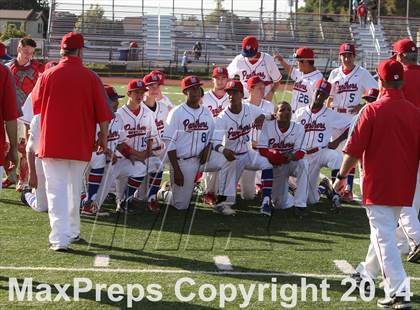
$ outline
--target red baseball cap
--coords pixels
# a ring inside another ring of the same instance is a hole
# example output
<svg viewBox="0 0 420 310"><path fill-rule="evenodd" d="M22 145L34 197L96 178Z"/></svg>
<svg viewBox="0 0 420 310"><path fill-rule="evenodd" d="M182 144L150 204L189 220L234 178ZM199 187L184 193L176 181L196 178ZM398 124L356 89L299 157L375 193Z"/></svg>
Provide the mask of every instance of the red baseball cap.
<svg viewBox="0 0 420 310"><path fill-rule="evenodd" d="M392 58L395 59L396 55L402 53L417 53L418 51L418 49L414 41L413 41L409 39L403 39L394 43L392 52L393 54Z"/></svg>
<svg viewBox="0 0 420 310"><path fill-rule="evenodd" d="M379 95L379 90L375 88L371 88L367 90L362 97L364 99L370 98L375 99L377 99Z"/></svg>
<svg viewBox="0 0 420 310"><path fill-rule="evenodd" d="M114 101L115 100L119 100L117 99L122 98L125 96L119 95L118 95L114 88L111 86L107 84L104 84L104 87L107 94L110 99Z"/></svg>
<svg viewBox="0 0 420 310"><path fill-rule="evenodd" d="M353 44L349 43L344 43L340 45L339 50L339 54L352 53L350 54L356 55L355 46Z"/></svg>
<svg viewBox="0 0 420 310"><path fill-rule="evenodd" d="M165 78L165 74L162 71L158 70L154 70L149 74L157 75L159 79L159 85L163 85L164 83Z"/></svg>
<svg viewBox="0 0 420 310"><path fill-rule="evenodd" d="M140 90L145 91L143 92L147 91L147 89L142 79L133 79L135 80L131 80L128 84L127 91Z"/></svg>
<svg viewBox="0 0 420 310"><path fill-rule="evenodd" d="M11 56L7 54L6 47L3 43L0 42L0 59L7 60L11 60L12 58Z"/></svg>
<svg viewBox="0 0 420 310"><path fill-rule="evenodd" d="M393 59L389 59L383 61L379 63L377 71L378 73L379 78L383 81L401 81L403 80L404 72L403 65L399 62Z"/></svg>
<svg viewBox="0 0 420 310"><path fill-rule="evenodd" d="M297 49L294 55L294 57L300 59L304 59L313 60L315 57L314 51L310 48L305 47Z"/></svg>
<svg viewBox="0 0 420 310"><path fill-rule="evenodd" d="M264 81L258 76L253 76L247 80L247 85L248 89L251 89L259 83L263 83L264 85Z"/></svg>
<svg viewBox="0 0 420 310"><path fill-rule="evenodd" d="M256 55L258 50L258 41L256 37L252 36L248 36L244 38L242 42L242 50L241 54L245 57L252 57Z"/></svg>
<svg viewBox="0 0 420 310"><path fill-rule="evenodd" d="M228 77L228 72L226 68L224 67L215 67L213 70L212 78L213 76L213 78L219 76L223 76Z"/></svg>
<svg viewBox="0 0 420 310"><path fill-rule="evenodd" d="M146 87L152 84L158 84L159 86L159 76L151 73L149 74L147 74L143 79L143 81L146 86Z"/></svg>
<svg viewBox="0 0 420 310"><path fill-rule="evenodd" d="M332 87L331 82L330 84L327 80L321 79L322 80L318 80L315 84L315 89L318 90L322 91L324 94L329 95Z"/></svg>
<svg viewBox="0 0 420 310"><path fill-rule="evenodd" d="M61 49L75 49L84 48L88 47L85 44L83 35L79 33L75 32L69 32L63 36L61 43Z"/></svg>
<svg viewBox="0 0 420 310"><path fill-rule="evenodd" d="M57 64L58 66L58 62L56 61L50 61L46 63L45 66L45 70L47 70L56 66Z"/></svg>
<svg viewBox="0 0 420 310"><path fill-rule="evenodd" d="M197 76L187 76L181 81L181 85L182 91L185 95L187 89L196 86L202 86L203 84Z"/></svg>
<svg viewBox="0 0 420 310"><path fill-rule="evenodd" d="M242 83L238 80L230 80L225 87L226 92L227 91L232 90L237 90L242 92L243 94L244 92Z"/></svg>

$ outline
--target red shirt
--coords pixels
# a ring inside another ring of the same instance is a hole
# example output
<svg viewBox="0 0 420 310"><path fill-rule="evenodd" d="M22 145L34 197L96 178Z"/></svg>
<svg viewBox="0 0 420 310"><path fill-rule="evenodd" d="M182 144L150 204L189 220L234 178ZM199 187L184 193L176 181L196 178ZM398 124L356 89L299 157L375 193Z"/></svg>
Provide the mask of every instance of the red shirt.
<svg viewBox="0 0 420 310"><path fill-rule="evenodd" d="M343 152L357 158L362 158L363 172L363 205L379 205L405 207L412 205L415 189L420 156L420 111L411 103L405 99L401 90L393 89L384 89L382 96L378 101L366 105L361 113L347 142Z"/></svg>
<svg viewBox="0 0 420 310"><path fill-rule="evenodd" d="M19 107L22 107L27 97L32 91L38 79L40 74L44 71L44 65L35 60L30 61L29 65L18 65L17 60L13 60L12 62L8 64L13 75L17 86L16 90L16 94L17 100Z"/></svg>
<svg viewBox="0 0 420 310"><path fill-rule="evenodd" d="M14 80L12 74L8 68L2 64L0 64L0 125L0 166L3 166L4 162L5 144L5 130L4 121L9 121L17 119L21 114L20 110L16 103L16 96L15 85Z"/></svg>
<svg viewBox="0 0 420 310"><path fill-rule="evenodd" d="M364 5L359 5L357 8L357 12L358 16L364 17L366 14L366 6Z"/></svg>
<svg viewBox="0 0 420 310"><path fill-rule="evenodd" d="M32 92L33 114L40 114L40 124L41 130L40 135L39 158L53 158L84 161L90 161L95 141L96 124L111 120L113 116L110 105L106 101L104 88L98 76L92 71L84 67L80 58L71 56L66 56L61 59L58 65L44 72L39 79Z"/></svg>
<svg viewBox="0 0 420 310"><path fill-rule="evenodd" d="M402 90L404 94L406 99L411 102L419 108L420 108L420 90L419 86L420 76L420 65L408 65L404 67L404 83L402 87Z"/></svg>

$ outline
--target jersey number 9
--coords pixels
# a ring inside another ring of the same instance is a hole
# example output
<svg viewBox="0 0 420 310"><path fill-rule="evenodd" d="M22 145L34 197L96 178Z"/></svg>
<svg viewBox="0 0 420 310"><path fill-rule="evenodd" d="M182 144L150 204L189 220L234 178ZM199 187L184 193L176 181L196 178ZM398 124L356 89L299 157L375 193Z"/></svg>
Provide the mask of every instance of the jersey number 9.
<svg viewBox="0 0 420 310"><path fill-rule="evenodd" d="M318 142L321 143L323 142L324 134L320 132L318 136Z"/></svg>

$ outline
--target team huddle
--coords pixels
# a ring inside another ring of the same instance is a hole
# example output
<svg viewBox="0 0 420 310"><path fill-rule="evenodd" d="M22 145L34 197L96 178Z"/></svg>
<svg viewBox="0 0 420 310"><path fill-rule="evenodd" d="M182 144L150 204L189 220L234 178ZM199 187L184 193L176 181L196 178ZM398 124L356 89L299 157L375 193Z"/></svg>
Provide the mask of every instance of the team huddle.
<svg viewBox="0 0 420 310"><path fill-rule="evenodd" d="M161 93L165 78L161 71L152 71L143 78L130 81L127 86L127 102L120 107L120 96L111 85L104 85L107 99L114 115L108 126L107 149L104 153L93 152L90 163L83 176L85 186L81 200L81 214L104 216L108 213L99 210L106 198L115 195L117 211L130 212L138 200L145 200L149 211L156 213L160 211L159 198L169 205L181 210L189 207L194 190L203 180L204 186L203 202L213 205L214 211L226 215L233 215L238 186L244 199L254 199L257 193L262 193L260 213L269 217L273 208L294 208L297 217L305 217L307 204L317 204L322 193L331 201L331 211L337 211L341 200L352 201L353 174L348 177L347 190L341 196L331 187L342 161L341 149L347 137L350 125L362 106L362 98L369 101L377 98L377 83L367 70L354 64L355 50L353 44L343 43L339 49L342 66L332 71L327 82L314 65L315 54L310 48L299 48L294 55L298 68L288 65L278 53L273 57L266 53L258 52L258 42L255 37L245 37L242 46L243 52L235 58L229 66L214 68L212 76L213 88L205 93L197 76L186 76L180 84L187 101L176 107ZM23 190L22 201L37 211L48 211L45 189L45 176L37 154L40 136L39 116L32 117L30 97L25 105L23 118L31 125L27 148L30 185L37 191ZM282 101L275 107L271 100L282 78L275 60L280 62L294 83L291 103ZM320 182L320 169L327 166L331 172L331 180L324 176ZM170 181L161 184L164 170L170 171ZM98 124L96 136L98 140L102 134ZM47 67L53 67L58 63L50 63ZM241 80L232 80L237 74Z"/></svg>

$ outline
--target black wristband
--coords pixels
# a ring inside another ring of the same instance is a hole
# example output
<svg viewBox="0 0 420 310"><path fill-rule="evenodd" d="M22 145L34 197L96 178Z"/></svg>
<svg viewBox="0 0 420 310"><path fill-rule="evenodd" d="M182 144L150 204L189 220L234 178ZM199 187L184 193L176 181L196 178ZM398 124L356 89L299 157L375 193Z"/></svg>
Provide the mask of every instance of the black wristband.
<svg viewBox="0 0 420 310"><path fill-rule="evenodd" d="M342 180L348 177L346 176L344 176L339 173L336 175L336 177L337 179Z"/></svg>

